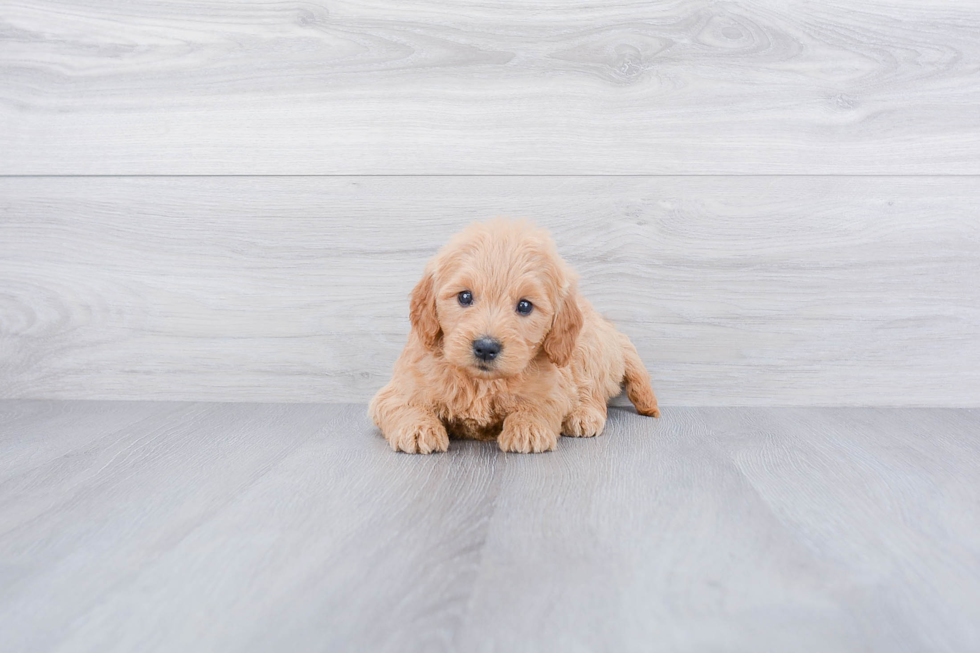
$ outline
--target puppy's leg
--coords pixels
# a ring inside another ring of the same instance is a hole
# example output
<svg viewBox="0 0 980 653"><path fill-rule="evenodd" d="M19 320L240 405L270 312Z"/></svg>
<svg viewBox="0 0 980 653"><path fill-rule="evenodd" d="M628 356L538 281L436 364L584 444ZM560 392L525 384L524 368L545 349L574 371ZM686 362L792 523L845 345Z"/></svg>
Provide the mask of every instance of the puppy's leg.
<svg viewBox="0 0 980 653"><path fill-rule="evenodd" d="M635 347L627 336L621 334L625 359L625 371L624 378L627 395L636 408L637 412L645 416L659 417L660 413L656 396L652 388L650 376L642 362Z"/></svg>
<svg viewBox="0 0 980 653"><path fill-rule="evenodd" d="M448 448L449 440L446 428L434 413L408 404L387 386L375 396L370 405L370 414L374 422L380 429L393 450L409 453L422 453L445 452Z"/></svg>
<svg viewBox="0 0 980 653"><path fill-rule="evenodd" d="M593 437L602 433L607 417L607 402L602 396L589 396L581 400L563 420L562 431L564 435L575 437Z"/></svg>
<svg viewBox="0 0 980 653"><path fill-rule="evenodd" d="M506 452L537 453L554 450L560 436L561 416L556 410L550 410L547 406L537 410L529 408L512 413L505 418L498 442L500 449Z"/></svg>

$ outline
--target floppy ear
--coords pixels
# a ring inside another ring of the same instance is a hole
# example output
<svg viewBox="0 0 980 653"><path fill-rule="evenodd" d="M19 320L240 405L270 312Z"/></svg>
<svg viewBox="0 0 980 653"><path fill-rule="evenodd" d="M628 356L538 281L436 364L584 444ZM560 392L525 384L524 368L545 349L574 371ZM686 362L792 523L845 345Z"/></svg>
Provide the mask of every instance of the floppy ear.
<svg viewBox="0 0 980 653"><path fill-rule="evenodd" d="M573 286L565 296L557 312L554 317L553 324L543 343L544 350L553 363L560 367L565 366L570 358L583 323L583 316L576 300L578 290Z"/></svg>
<svg viewBox="0 0 980 653"><path fill-rule="evenodd" d="M423 345L430 349L434 347L440 333L441 329L436 312L434 277L431 269L427 268L422 278L412 291L410 305L410 318L413 329L418 335Z"/></svg>

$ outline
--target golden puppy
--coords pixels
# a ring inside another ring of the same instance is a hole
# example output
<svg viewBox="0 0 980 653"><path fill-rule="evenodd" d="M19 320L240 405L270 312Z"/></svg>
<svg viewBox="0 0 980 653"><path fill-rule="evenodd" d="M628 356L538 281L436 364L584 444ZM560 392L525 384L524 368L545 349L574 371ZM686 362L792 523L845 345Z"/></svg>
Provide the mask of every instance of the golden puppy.
<svg viewBox="0 0 980 653"><path fill-rule="evenodd" d="M497 440L501 450L526 453L554 450L560 435L589 437L601 434L607 417L607 400L619 394L622 383L639 414L660 417L649 375L630 340L600 315L577 290L576 275L561 258L547 233L525 222L497 220L484 224L474 224L450 241L428 264L411 297L410 314L412 329L407 345L396 363L392 380L372 400L369 413L393 449L413 453L447 451L450 436Z"/></svg>

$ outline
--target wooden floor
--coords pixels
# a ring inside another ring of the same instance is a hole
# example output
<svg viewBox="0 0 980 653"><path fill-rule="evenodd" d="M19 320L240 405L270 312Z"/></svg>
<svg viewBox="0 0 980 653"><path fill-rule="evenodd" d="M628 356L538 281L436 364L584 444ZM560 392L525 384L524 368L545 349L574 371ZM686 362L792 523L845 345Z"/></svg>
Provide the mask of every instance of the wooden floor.
<svg viewBox="0 0 980 653"><path fill-rule="evenodd" d="M0 651L438 651L980 651L980 411L967 409L667 408L658 422L616 407L604 436L591 440L563 439L556 454L507 456L488 443L454 442L448 454L424 457L392 453L370 426L363 406L39 401L0 401Z"/></svg>

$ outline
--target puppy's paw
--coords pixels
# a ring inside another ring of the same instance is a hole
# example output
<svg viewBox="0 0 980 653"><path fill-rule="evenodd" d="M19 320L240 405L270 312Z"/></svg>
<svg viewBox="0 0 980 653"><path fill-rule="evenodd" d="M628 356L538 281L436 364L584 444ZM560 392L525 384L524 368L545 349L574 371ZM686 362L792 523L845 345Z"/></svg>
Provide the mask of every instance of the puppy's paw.
<svg viewBox="0 0 980 653"><path fill-rule="evenodd" d="M448 434L444 426L440 423L420 423L408 425L392 434L388 439L390 445L393 450L409 453L418 453L425 454L447 451L449 444Z"/></svg>
<svg viewBox="0 0 980 653"><path fill-rule="evenodd" d="M537 453L554 450L558 441L559 433L531 420L510 417L505 420L502 432L498 437L498 445L503 452Z"/></svg>
<svg viewBox="0 0 980 653"><path fill-rule="evenodd" d="M606 420L606 415L601 411L593 407L579 406L574 410L565 418L562 429L562 433L567 436L578 437L593 437L602 433Z"/></svg>

